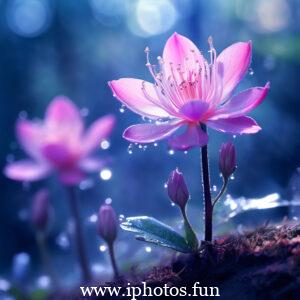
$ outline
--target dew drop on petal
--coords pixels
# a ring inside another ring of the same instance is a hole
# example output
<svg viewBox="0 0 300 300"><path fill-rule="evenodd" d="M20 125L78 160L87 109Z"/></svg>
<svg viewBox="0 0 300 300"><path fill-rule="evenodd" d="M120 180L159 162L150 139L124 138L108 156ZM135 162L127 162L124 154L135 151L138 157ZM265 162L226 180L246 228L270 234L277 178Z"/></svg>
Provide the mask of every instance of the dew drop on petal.
<svg viewBox="0 0 300 300"><path fill-rule="evenodd" d="M215 185L214 184L212 189L214 193L215 192L217 191L217 186Z"/></svg>
<svg viewBox="0 0 300 300"><path fill-rule="evenodd" d="M252 76L254 73L253 69L251 68L250 67L248 71L250 76Z"/></svg>
<svg viewBox="0 0 300 300"><path fill-rule="evenodd" d="M236 177L232 174L230 177L231 180L234 180L235 178Z"/></svg>
<svg viewBox="0 0 300 300"><path fill-rule="evenodd" d="M110 169L106 168L100 171L100 178L105 181L107 181L111 179L112 175L112 171Z"/></svg>
<svg viewBox="0 0 300 300"><path fill-rule="evenodd" d="M107 249L106 245L100 245L99 248L100 252L105 252Z"/></svg>
<svg viewBox="0 0 300 300"><path fill-rule="evenodd" d="M176 203L171 202L171 206L173 206L174 208L175 204Z"/></svg>

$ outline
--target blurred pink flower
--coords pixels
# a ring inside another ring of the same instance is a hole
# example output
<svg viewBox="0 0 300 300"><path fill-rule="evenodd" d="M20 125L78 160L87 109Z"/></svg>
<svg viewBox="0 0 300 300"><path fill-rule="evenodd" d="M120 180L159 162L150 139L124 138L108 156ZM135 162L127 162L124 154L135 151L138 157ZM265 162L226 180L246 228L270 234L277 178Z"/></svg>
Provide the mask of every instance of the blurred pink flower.
<svg viewBox="0 0 300 300"><path fill-rule="evenodd" d="M245 90L232 97L232 92L248 71L251 59L251 42L239 42L230 46L217 55L212 43L213 39L209 38L210 50L210 63L208 63L193 42L181 35L175 33L168 39L163 52L163 57L158 57L159 70L149 63L149 48L145 50L147 57L147 66L154 80L154 84L143 80L131 78L124 78L108 82L114 95L131 110L143 116L156 121L151 124L140 124L131 126L125 130L123 137L131 142L148 143L170 137L169 143L172 148L180 150L186 150L193 147L207 145L208 137L199 125L204 124L218 131L234 134L247 134L256 133L261 129L254 120L246 115L263 101L269 88L269 82L263 87L256 87ZM184 133L174 137L173 133L183 125L188 125Z"/></svg>
<svg viewBox="0 0 300 300"><path fill-rule="evenodd" d="M58 96L52 100L47 109L44 120L42 122L19 119L16 124L16 132L19 143L30 159L23 160L11 163L7 165L4 171L5 175L13 180L26 181L33 181L41 179L47 176L54 171L58 172L60 180L65 184L70 185L79 183L85 176L85 172L98 171L104 165L102 161L91 156L92 152L100 146L100 141L108 137L114 127L115 119L113 115L108 115L96 120L84 133L84 124L78 108L67 98L63 96Z"/></svg>

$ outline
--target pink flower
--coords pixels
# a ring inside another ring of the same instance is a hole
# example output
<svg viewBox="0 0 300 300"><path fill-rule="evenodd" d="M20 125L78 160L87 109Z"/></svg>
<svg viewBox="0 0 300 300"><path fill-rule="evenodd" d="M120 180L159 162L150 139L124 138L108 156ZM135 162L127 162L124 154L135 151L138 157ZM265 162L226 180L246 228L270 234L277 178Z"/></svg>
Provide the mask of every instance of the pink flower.
<svg viewBox="0 0 300 300"><path fill-rule="evenodd" d="M256 133L261 129L254 120L246 115L262 102L266 96L269 88L269 82L263 87L256 87L245 90L235 96L231 96L234 89L242 79L248 70L251 59L251 42L238 42L225 49L217 56L216 51L213 47L211 38L209 39L210 49L210 63L207 62L193 42L175 32L168 40L163 51L163 57L158 57L159 70L149 63L149 48L145 50L147 54L147 66L154 80L154 84L143 80L131 78L123 78L109 82L110 87L117 98L130 109L140 115L156 121L151 124L139 124L131 126L125 130L123 137L131 142L142 143L149 143L167 138L171 147L180 150L186 150L196 146L206 145L208 141L208 136L201 128L200 123L219 131L234 134L247 134ZM174 136L174 132L185 125L186 129L184 133Z"/></svg>
<svg viewBox="0 0 300 300"><path fill-rule="evenodd" d="M58 96L49 104L43 122L33 122L23 119L18 120L16 124L16 132L19 143L30 159L18 161L7 165L4 171L5 175L13 180L26 181L35 181L48 176L51 172L56 171L59 175L60 180L65 184L70 185L79 183L85 176L85 172L99 171L104 162L91 156L91 154L99 145L101 140L107 138L113 128L115 121L114 116L110 115L105 116L95 121L85 133L84 130L84 124L78 109L69 99L63 96Z"/></svg>

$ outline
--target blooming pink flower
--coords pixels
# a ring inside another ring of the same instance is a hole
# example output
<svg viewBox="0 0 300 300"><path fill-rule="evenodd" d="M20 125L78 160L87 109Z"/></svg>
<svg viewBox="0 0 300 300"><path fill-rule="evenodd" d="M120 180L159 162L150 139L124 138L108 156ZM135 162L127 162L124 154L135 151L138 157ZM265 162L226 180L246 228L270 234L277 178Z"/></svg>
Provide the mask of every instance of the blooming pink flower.
<svg viewBox="0 0 300 300"><path fill-rule="evenodd" d="M84 124L78 109L67 97L59 96L52 100L48 107L45 115L45 119L41 122L33 122L23 119L18 120L16 124L16 132L18 140L21 146L31 159L21 160L7 165L4 171L5 175L13 180L28 181L33 181L41 179L47 176L53 171L57 171L60 179L64 184L78 184L85 176L85 172L96 171L100 169L103 164L102 161L91 156L91 154L98 146L101 140L107 138L113 128L115 121L114 116L110 115L105 116L95 121L85 133L84 130Z"/></svg>
<svg viewBox="0 0 300 300"><path fill-rule="evenodd" d="M195 146L202 146L207 144L208 136L201 128L200 123L219 131L234 134L247 134L256 133L261 129L254 120L245 115L260 104L265 97L269 88L269 82L263 87L256 87L245 90L235 96L231 96L234 89L242 79L248 70L251 59L251 42L238 42L225 49L217 56L216 51L213 47L211 38L209 39L210 49L210 63L204 58L193 42L175 32L168 40L165 46L162 57L158 57L159 70L149 63L149 48L145 50L147 54L147 66L154 80L154 84L143 80L131 78L123 78L109 82L110 87L117 98L130 109L140 115L156 121L151 124L140 124L131 126L125 130L123 137L131 142L148 143L167 138L171 147L180 150L185 150ZM174 137L173 133L186 124L186 131Z"/></svg>

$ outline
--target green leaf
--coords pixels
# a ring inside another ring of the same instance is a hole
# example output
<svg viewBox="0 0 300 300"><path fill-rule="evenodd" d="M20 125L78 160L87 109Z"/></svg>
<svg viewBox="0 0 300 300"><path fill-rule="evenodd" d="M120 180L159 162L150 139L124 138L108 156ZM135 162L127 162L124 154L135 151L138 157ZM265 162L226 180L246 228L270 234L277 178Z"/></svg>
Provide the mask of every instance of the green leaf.
<svg viewBox="0 0 300 300"><path fill-rule="evenodd" d="M121 223L121 228L127 231L129 231L137 234L136 239L172 249L184 253L188 253L192 252L192 250L184 238L175 231L169 226L151 217L143 216L138 217L133 217L127 218L125 222Z"/></svg>

